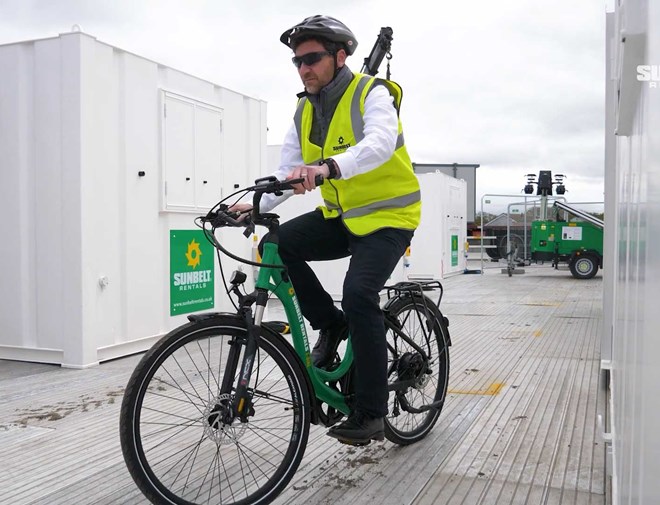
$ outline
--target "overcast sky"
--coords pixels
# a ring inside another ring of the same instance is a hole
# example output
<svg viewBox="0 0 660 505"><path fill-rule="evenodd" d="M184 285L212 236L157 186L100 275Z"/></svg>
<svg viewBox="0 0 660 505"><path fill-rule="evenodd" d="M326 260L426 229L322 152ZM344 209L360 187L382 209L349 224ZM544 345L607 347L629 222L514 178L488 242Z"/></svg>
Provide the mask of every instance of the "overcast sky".
<svg viewBox="0 0 660 505"><path fill-rule="evenodd" d="M477 163L477 199L484 193L520 193L527 175L543 169L567 175L568 202L603 201L605 53L605 0L498 0L426 1L360 0L325 2L314 0L185 0L0 0L0 44L47 37L70 31L74 23L98 40L268 102L268 144L279 144L291 122L297 92L303 89L290 59L291 52L279 42L280 33L310 14L329 14L341 19L355 32L359 43L356 54L347 61L352 70L359 71L382 26L394 28L390 77L404 88L402 115L406 143L414 163ZM378 76L385 77L385 62Z"/></svg>

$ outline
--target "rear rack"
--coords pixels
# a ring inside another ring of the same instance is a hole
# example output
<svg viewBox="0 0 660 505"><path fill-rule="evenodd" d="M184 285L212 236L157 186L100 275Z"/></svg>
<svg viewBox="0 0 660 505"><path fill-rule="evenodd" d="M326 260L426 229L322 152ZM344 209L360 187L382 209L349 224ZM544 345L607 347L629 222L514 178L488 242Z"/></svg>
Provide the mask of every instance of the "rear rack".
<svg viewBox="0 0 660 505"><path fill-rule="evenodd" d="M424 291L432 291L437 289L441 292L437 302L438 309L444 292L441 282L434 279L434 281L418 281L414 282L410 281L402 281L390 286L386 286L388 299L391 299L395 294L412 296L416 294L422 296Z"/></svg>

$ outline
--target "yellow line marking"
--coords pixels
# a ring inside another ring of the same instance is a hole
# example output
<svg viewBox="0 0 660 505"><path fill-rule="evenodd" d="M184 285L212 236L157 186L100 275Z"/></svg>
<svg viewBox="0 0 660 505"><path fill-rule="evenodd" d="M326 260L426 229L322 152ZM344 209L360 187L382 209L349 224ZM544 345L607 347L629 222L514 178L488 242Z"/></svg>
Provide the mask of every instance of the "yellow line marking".
<svg viewBox="0 0 660 505"><path fill-rule="evenodd" d="M540 337L542 335L542 331L540 330L536 330L533 334L534 337Z"/></svg>
<svg viewBox="0 0 660 505"><path fill-rule="evenodd" d="M449 394L457 394L478 395L493 396L499 394L501 390L505 385L504 383L493 383L485 390L481 389L475 390L451 390L451 389L446 392Z"/></svg>

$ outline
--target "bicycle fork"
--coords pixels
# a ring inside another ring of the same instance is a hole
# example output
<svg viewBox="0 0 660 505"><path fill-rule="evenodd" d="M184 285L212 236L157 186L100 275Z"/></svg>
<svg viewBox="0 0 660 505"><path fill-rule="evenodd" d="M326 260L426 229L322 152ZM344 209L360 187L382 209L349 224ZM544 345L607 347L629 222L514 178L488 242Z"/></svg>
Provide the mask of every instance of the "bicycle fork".
<svg viewBox="0 0 660 505"><path fill-rule="evenodd" d="M240 313L246 325L247 331L247 341L236 339L232 341L226 370L222 380L221 392L230 394L235 386L231 409L231 418L239 417L243 422L247 421L247 417L254 414L251 397L248 388L258 350L258 339L260 334L261 324L268 296L267 290L257 289L254 317L250 304L245 304L240 308ZM246 346L242 361L238 369L240 353L242 346Z"/></svg>

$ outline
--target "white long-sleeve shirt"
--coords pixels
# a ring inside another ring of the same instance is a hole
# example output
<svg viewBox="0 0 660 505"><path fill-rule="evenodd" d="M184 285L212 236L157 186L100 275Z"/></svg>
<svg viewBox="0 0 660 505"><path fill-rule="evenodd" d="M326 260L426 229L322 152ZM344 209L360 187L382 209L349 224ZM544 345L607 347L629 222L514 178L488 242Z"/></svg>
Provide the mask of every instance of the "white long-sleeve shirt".
<svg viewBox="0 0 660 505"><path fill-rule="evenodd" d="M341 153L332 155L340 170L342 179L349 179L354 176L365 173L381 165L390 159L395 151L398 134L398 115L393 103L393 98L385 86L375 86L368 94L365 100L363 120L364 120L364 138L359 142ZM303 165L300 143L295 125L292 124L286 135L282 146L280 166L273 174L278 180L283 180L298 166ZM293 191L287 191L280 197L271 194L263 195L260 206L260 212L268 212L293 195Z"/></svg>

